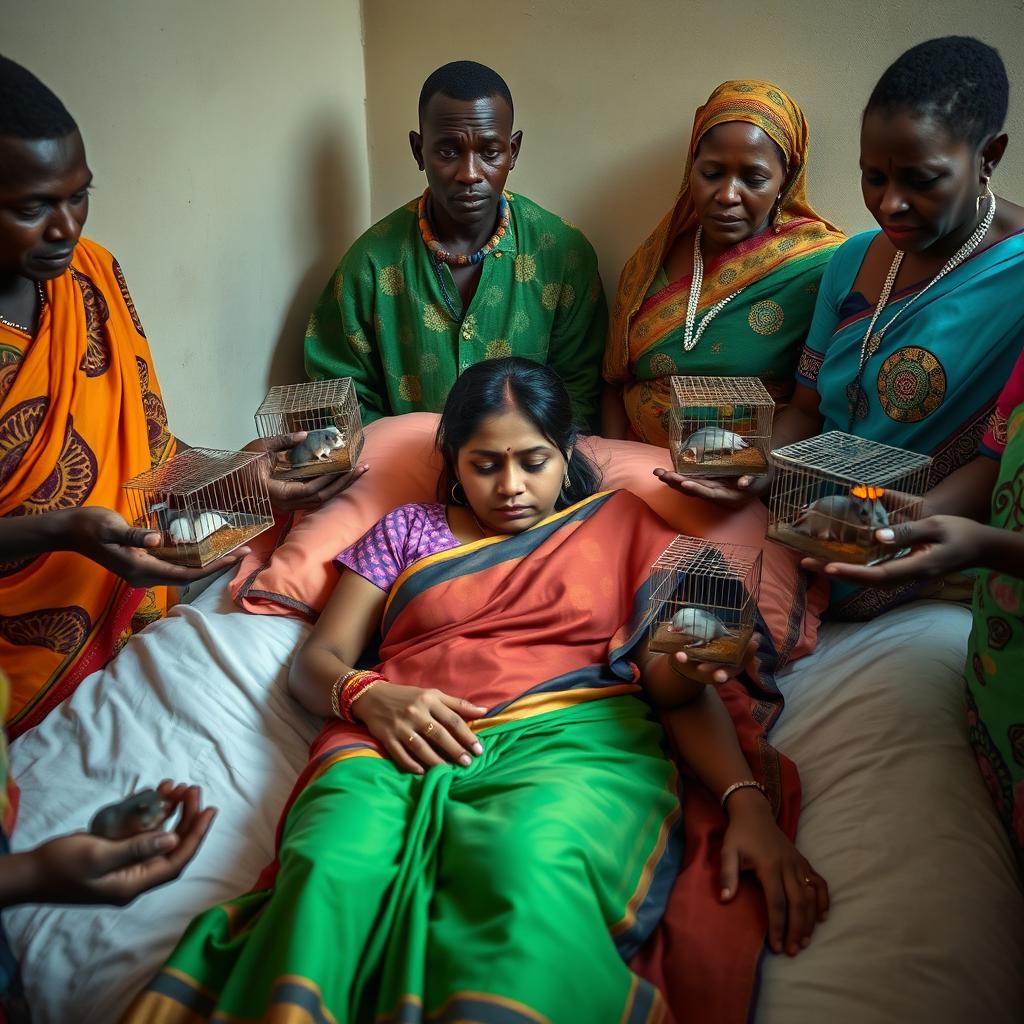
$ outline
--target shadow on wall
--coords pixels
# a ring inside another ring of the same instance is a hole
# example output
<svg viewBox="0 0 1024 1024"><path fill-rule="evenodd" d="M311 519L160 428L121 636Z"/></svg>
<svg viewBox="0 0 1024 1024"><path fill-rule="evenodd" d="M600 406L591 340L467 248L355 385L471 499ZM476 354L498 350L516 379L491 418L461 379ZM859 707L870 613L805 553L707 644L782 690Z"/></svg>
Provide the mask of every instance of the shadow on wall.
<svg viewBox="0 0 1024 1024"><path fill-rule="evenodd" d="M653 230L676 199L685 164L685 143L676 135L667 135L639 147L634 146L607 162L600 175L593 176L574 198L572 206L573 218L585 233L598 253L600 273L610 307L614 299L619 278L625 262ZM544 196L535 196L543 206L552 201Z"/></svg>
<svg viewBox="0 0 1024 1024"><path fill-rule="evenodd" d="M360 190L348 187L348 183L359 179L353 168L354 162L364 156L355 145L345 146L345 125L334 109L318 116L310 125L308 152L309 183L307 190L297 195L293 214L298 231L303 237L302 249L316 254L300 283L281 323L267 375L268 386L304 381L303 341L309 317L323 288L350 245L364 229L367 203L362 202Z"/></svg>

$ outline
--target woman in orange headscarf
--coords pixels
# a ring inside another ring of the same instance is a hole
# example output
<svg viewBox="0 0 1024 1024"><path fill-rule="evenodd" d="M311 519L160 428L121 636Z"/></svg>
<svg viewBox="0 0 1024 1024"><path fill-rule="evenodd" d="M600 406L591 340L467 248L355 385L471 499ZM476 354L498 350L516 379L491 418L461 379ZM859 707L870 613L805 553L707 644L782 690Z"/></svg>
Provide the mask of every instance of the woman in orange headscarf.
<svg viewBox="0 0 1024 1024"><path fill-rule="evenodd" d="M144 548L160 542L160 534L129 527L123 482L174 455L177 444L169 429L149 347L119 264L107 250L81 236L88 212L91 175L79 129L59 99L27 69L0 56L0 663L12 682L8 732L12 739L38 722L90 674L103 666L129 635L166 612L169 588L215 572L244 555L243 548L200 569L181 568L153 557ZM346 477L321 478L316 483L270 483L271 498L284 508L318 504L359 476L359 470ZM287 447L306 435L295 434L248 446Z"/></svg>
<svg viewBox="0 0 1024 1024"><path fill-rule="evenodd" d="M611 437L635 436L660 446L668 443L669 378L673 375L759 376L777 399L785 400L792 389L795 368L814 308L818 283L831 254L845 237L811 208L805 194L809 128L801 110L781 89L761 81L730 81L718 86L695 116L683 185L672 209L627 263L620 278L604 361L605 393L603 407L604 434Z"/></svg>

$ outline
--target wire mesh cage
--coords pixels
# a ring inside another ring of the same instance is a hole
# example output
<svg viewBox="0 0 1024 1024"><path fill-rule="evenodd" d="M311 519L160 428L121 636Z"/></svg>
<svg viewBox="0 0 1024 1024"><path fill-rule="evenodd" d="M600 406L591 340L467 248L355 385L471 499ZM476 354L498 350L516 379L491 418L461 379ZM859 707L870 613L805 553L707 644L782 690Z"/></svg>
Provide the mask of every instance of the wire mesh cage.
<svg viewBox="0 0 1024 1024"><path fill-rule="evenodd" d="M719 543L681 535L673 540L653 564L649 605L650 631L649 650L663 653L683 651L699 660L730 665L739 665L755 627L761 576L762 552L757 547Z"/></svg>
<svg viewBox="0 0 1024 1024"><path fill-rule="evenodd" d="M832 431L771 452L775 471L769 505L769 537L804 553L834 561L871 564L893 556L892 548L885 549L875 537L875 530L920 518L923 493L927 487L932 463L931 457L837 431Z"/></svg>
<svg viewBox="0 0 1024 1024"><path fill-rule="evenodd" d="M774 411L774 402L761 380L755 377L673 376L672 381L672 400L669 425L670 449L675 470L682 475L702 477L734 477L748 474L759 475L767 472L770 441Z"/></svg>
<svg viewBox="0 0 1024 1024"><path fill-rule="evenodd" d="M184 451L165 463L133 478L124 484L133 526L161 532L161 545L146 550L159 558L185 566L202 567L219 558L260 534L274 523L266 481L266 453L233 452L196 448Z"/></svg>
<svg viewBox="0 0 1024 1024"><path fill-rule="evenodd" d="M266 438L297 431L309 431L307 438L291 449L276 455L272 468L274 479L304 479L331 473L348 472L355 466L362 450L364 437L356 391L351 377L272 387L254 416L259 437Z"/></svg>

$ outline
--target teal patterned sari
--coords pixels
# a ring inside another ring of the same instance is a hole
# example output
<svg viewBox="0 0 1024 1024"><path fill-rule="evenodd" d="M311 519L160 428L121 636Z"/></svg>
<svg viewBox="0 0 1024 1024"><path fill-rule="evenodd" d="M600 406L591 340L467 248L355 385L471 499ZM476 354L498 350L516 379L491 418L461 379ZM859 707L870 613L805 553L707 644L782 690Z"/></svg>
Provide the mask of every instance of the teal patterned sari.
<svg viewBox="0 0 1024 1024"><path fill-rule="evenodd" d="M918 296L886 333L878 350L867 359L859 388L855 390L861 346L875 307L852 288L876 230L853 236L837 250L823 277L810 333L798 366L797 381L818 391L824 431L841 430L933 457L931 487L974 457L1001 389L1009 378L1024 343L1024 232L1019 232L977 253L924 292L925 281L896 293L877 322L884 327L899 309ZM918 586L885 592L833 584L830 613L838 618L865 619L920 594Z"/></svg>

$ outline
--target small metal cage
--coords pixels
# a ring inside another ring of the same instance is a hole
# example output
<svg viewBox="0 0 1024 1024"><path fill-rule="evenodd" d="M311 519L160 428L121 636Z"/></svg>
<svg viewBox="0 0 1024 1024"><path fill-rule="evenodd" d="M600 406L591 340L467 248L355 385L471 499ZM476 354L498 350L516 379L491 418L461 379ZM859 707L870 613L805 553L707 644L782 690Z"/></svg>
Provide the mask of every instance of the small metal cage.
<svg viewBox="0 0 1024 1024"><path fill-rule="evenodd" d="M662 653L685 652L698 660L733 665L740 664L755 626L761 576L762 552L756 547L719 543L681 535L671 542L652 567L649 607L650 629L649 650Z"/></svg>
<svg viewBox="0 0 1024 1024"><path fill-rule="evenodd" d="M922 507L922 495L927 487L932 461L930 457L838 431L832 431L771 452L775 471L769 505L769 537L808 555L829 560L869 565L893 556L892 548L885 549L875 537L875 530L919 519Z"/></svg>
<svg viewBox="0 0 1024 1024"><path fill-rule="evenodd" d="M351 377L274 387L268 393L254 416L259 437L267 438L298 431L309 431L307 438L291 449L277 454L272 467L274 479L305 479L331 473L348 472L355 466L362 450L364 437L356 391Z"/></svg>
<svg viewBox="0 0 1024 1024"><path fill-rule="evenodd" d="M194 448L183 451L172 459L124 483L133 526L161 532L161 546L146 549L150 554L179 565L202 567L230 552L260 534L274 523L267 485L267 454L252 452L234 452Z"/></svg>
<svg viewBox="0 0 1024 1024"><path fill-rule="evenodd" d="M774 402L761 380L755 377L719 377L673 376L672 381L672 399L669 428L670 448L674 469L679 474L698 477L733 477L765 474L768 469L768 456L774 411Z"/></svg>

